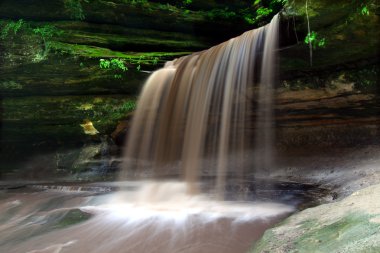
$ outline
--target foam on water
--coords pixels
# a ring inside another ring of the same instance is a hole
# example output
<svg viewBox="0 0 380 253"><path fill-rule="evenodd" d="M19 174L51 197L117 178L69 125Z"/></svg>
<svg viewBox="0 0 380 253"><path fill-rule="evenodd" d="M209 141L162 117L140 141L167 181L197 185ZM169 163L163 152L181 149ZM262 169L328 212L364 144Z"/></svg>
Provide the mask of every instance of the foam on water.
<svg viewBox="0 0 380 253"><path fill-rule="evenodd" d="M106 212L121 218L141 220L142 219L148 219L153 217L168 220L172 219L175 220L194 215L198 216L205 220L210 220L223 217L232 219L235 221L243 220L266 219L284 213L288 213L294 211L293 207L286 205L277 203L255 202L229 201L220 201L203 194L193 195L187 194L187 187L185 182L145 182L139 191L127 192L119 192L114 195L110 204L96 207L83 207L82 210L90 212L99 213Z"/></svg>
<svg viewBox="0 0 380 253"><path fill-rule="evenodd" d="M121 175L122 180L143 177L145 172L152 173L156 179L172 175L178 175L178 179L186 181L187 193L196 195L202 191L198 186L204 171L215 175L215 181L208 183L215 188L219 199L223 199L226 185L231 175L241 179L247 174L255 171L270 171L273 158L273 90L275 83L279 22L279 16L275 15L270 24L247 32L209 49L167 62L164 67L154 72L144 84L128 133ZM254 165L245 165L245 157L255 155ZM215 166L208 167L205 163L206 159L213 161ZM254 103L252 93L258 94ZM233 154L237 159L230 159ZM251 148L255 149L253 155Z"/></svg>
<svg viewBox="0 0 380 253"><path fill-rule="evenodd" d="M275 60L279 19L277 14L269 25L248 32L212 48L166 63L165 67L153 73L143 88L129 133L121 179L128 180L146 170L161 178L168 175L167 169L173 167L181 182L138 182L138 190L111 193L108 202L90 200L89 192L95 189L78 186L35 186L40 190L56 190L35 194L17 195L0 205L5 214L0 216L0 238L7 239L0 242L0 252L57 253L73 252L110 253L233 253L247 252L254 242L259 239L266 229L293 211L293 207L284 204L235 201L224 201L228 179L232 174L242 182L245 174L253 172L251 166L245 166L243 157L251 154L247 148L252 146L252 129L256 128L255 138L256 160L254 170L269 170L271 166L273 138L272 115ZM216 167L206 169L215 174L215 180L208 182L214 190L213 196L203 193L201 188L202 174L206 159L214 160ZM248 91L253 84L259 87L256 124L250 120L252 112ZM78 209L93 215L89 220L79 220L84 214L75 212L67 217L69 211ZM232 154L237 154L235 159L230 159Z"/></svg>
<svg viewBox="0 0 380 253"><path fill-rule="evenodd" d="M175 253L179 252L194 253L242 253L247 251L266 229L293 211L293 207L281 204L273 203L220 201L214 200L207 195L189 196L186 192L186 184L181 182L139 182L140 188L132 191L119 192L106 195L88 196L88 193L52 192L48 191L42 192L15 194L5 200L0 201L2 212L0 216L0 252L19 253L32 253L42 252L46 253L87 252L101 253L108 252L116 253L120 252L143 253ZM92 218L74 225L61 227L56 225L67 212L78 208L83 212L92 214Z"/></svg>

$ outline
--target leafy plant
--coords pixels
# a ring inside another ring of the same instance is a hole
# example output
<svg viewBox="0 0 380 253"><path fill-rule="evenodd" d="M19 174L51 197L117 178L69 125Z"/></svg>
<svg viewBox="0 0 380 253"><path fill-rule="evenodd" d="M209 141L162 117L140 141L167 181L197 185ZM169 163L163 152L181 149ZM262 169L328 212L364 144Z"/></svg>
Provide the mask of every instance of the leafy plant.
<svg viewBox="0 0 380 253"><path fill-rule="evenodd" d="M16 35L21 28L25 25L25 23L23 19L19 19L18 21L11 21L5 24L3 28L1 30L0 37L1 39L5 39L9 34L11 31Z"/></svg>
<svg viewBox="0 0 380 253"><path fill-rule="evenodd" d="M126 102L119 108L123 111L130 111L128 112L135 110L136 106L136 100L130 100Z"/></svg>
<svg viewBox="0 0 380 253"><path fill-rule="evenodd" d="M43 40L46 41L56 36L62 35L63 33L64 32L58 29L54 26L50 25L45 25L41 27L37 27L33 29L33 32L38 35L40 35Z"/></svg>
<svg viewBox="0 0 380 253"><path fill-rule="evenodd" d="M48 24L41 27L37 27L33 29L33 33L40 36L43 41L45 48L45 56L48 51L49 51L50 45L50 41L53 37L62 35L63 33L64 32L58 29L54 26Z"/></svg>
<svg viewBox="0 0 380 253"><path fill-rule="evenodd" d="M315 50L318 47L325 47L326 43L326 39L324 38L319 38L319 36L317 32L311 31L312 32L308 33L304 40L305 44L311 44L313 49Z"/></svg>
<svg viewBox="0 0 380 253"><path fill-rule="evenodd" d="M365 5L364 4L361 8L360 12L362 16L363 15L364 16L365 15L369 16L370 12L369 14L369 10L367 6Z"/></svg>
<svg viewBox="0 0 380 253"><path fill-rule="evenodd" d="M100 59L99 63L99 67L102 69L110 69L116 71L115 75L114 73L114 78L119 79L123 76L121 75L120 71L123 72L124 72L128 70L127 66L125 64L124 60L116 58L112 58L114 59L105 60L107 59Z"/></svg>
<svg viewBox="0 0 380 253"><path fill-rule="evenodd" d="M258 8L256 11L257 16L258 20L259 18L267 16L273 12L273 10L268 8L262 7Z"/></svg>
<svg viewBox="0 0 380 253"><path fill-rule="evenodd" d="M250 24L260 24L260 22L266 20L272 16L273 16L273 14L278 12L287 2L287 0L273 0L269 1L255 0L250 8L238 11L242 14L242 15L245 21Z"/></svg>

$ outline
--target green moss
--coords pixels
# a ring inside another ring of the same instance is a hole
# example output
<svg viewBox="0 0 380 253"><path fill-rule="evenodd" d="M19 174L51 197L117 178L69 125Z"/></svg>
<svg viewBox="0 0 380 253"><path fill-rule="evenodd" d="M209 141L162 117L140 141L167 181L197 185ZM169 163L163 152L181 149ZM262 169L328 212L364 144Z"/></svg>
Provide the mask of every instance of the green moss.
<svg viewBox="0 0 380 253"><path fill-rule="evenodd" d="M357 3L343 1L333 2L324 0L312 2L309 8L314 15L310 15L310 25L311 29L317 37L314 38L315 45L312 59L313 67L309 65L310 57L308 50L308 44L300 43L282 54L281 61L281 67L284 72L291 70L299 71L306 70L328 68L347 62L361 61L374 58L379 47L379 42L377 38L380 36L378 18L375 14L363 15L356 10ZM300 14L304 20L305 14L302 8L304 1L296 1L292 6L299 12L291 14L296 16ZM306 21L298 22L300 25L296 29L300 36L307 36ZM319 43L323 46L319 48Z"/></svg>
<svg viewBox="0 0 380 253"><path fill-rule="evenodd" d="M157 57L161 63L166 59L171 58L178 57L192 53L190 52L124 52L114 51L107 48L103 48L94 46L73 44L58 42L53 42L50 47L58 53L69 54L83 57L98 58L118 58L125 59L129 62L133 64L140 62L145 65L153 65Z"/></svg>
<svg viewBox="0 0 380 253"><path fill-rule="evenodd" d="M267 231L264 236L255 246L252 253L272 252L271 250L276 248L281 245L282 248L286 247L288 253L307 253L311 252L322 253L327 252L336 253L340 252L349 253L360 253L379 252L380 248L380 236L378 233L379 225L370 220L380 216L355 213L351 213L345 215L335 222L328 224L322 224L318 219L303 221L299 226L290 228L289 234L298 234L298 236L290 240L285 237L280 237L272 230ZM292 231L295 229L301 232ZM287 224L286 220L283 224Z"/></svg>
<svg viewBox="0 0 380 253"><path fill-rule="evenodd" d="M72 139L79 138L86 138L80 125L84 119L88 119L92 121L96 129L102 134L110 134L115 128L119 120L125 117L135 109L136 103L136 98L132 97L114 96L98 96L94 97L88 96L75 96L69 97L37 97L9 98L3 99L3 113L2 118L4 134L8 137L24 139L27 138L51 138L55 140L68 138Z"/></svg>
<svg viewBox="0 0 380 253"><path fill-rule="evenodd" d="M18 32L18 31L22 29L25 25L25 23L23 19L19 19L18 21L14 21L10 20L6 21L1 21L0 24L0 39L5 39L7 38L9 34L13 33L15 36Z"/></svg>
<svg viewBox="0 0 380 253"><path fill-rule="evenodd" d="M269 246L273 243L273 241L276 237L272 230L267 230L262 238L256 243L255 244L253 250L252 249L251 253L270 253L273 247Z"/></svg>
<svg viewBox="0 0 380 253"><path fill-rule="evenodd" d="M379 90L378 81L378 77L380 72L380 68L377 64L373 64L365 67L358 67L351 69L351 68L330 73L331 72L317 72L306 76L302 76L298 78L291 78L282 81L282 87L288 90L318 89L323 88L335 89L337 84L345 85L347 87L353 87L354 91L358 91L368 93L375 93Z"/></svg>
<svg viewBox="0 0 380 253"><path fill-rule="evenodd" d="M12 80L8 81L6 81L0 82L0 90L20 90L24 87L22 85Z"/></svg>
<svg viewBox="0 0 380 253"><path fill-rule="evenodd" d="M322 226L316 221L303 223L302 225L305 232L301 237L297 239L294 243L299 252L317 252L335 252L340 250L338 249L346 249L346 252L375 252L375 247L373 248L365 243L369 239L378 232L379 227L377 223L370 222L370 219L374 218L373 216L354 213L353 214L349 214L343 217L339 220L331 224ZM380 245L376 249L380 249Z"/></svg>

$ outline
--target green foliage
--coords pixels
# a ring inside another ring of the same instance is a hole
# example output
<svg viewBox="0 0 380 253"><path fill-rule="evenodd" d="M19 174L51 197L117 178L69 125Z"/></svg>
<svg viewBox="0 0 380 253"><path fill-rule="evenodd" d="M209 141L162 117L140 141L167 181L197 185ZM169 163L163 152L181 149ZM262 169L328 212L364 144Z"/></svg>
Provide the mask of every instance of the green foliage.
<svg viewBox="0 0 380 253"><path fill-rule="evenodd" d="M53 37L62 35L63 33L64 32L58 29L54 26L48 24L41 27L37 27L32 30L34 34L40 36L43 41L45 49L44 51L44 55L40 56L37 56L36 60L37 62L43 59L47 54L50 48L51 40Z"/></svg>
<svg viewBox="0 0 380 253"><path fill-rule="evenodd" d="M5 82L0 82L0 90L21 90L23 87L23 85L17 82L13 81L3 81Z"/></svg>
<svg viewBox="0 0 380 253"><path fill-rule="evenodd" d="M120 72L126 72L128 69L126 65L125 66L125 61L122 59L116 58L112 58L108 60L104 59L100 59L99 63L99 67L102 69L110 69L115 71L114 78L118 79L122 78L122 76Z"/></svg>
<svg viewBox="0 0 380 253"><path fill-rule="evenodd" d="M261 7L256 10L257 18L262 18L260 17L268 16L271 12L272 14L273 10L268 8L262 7Z"/></svg>
<svg viewBox="0 0 380 253"><path fill-rule="evenodd" d="M289 1L287 0L269 0L271 1L265 0L255 0L253 3L254 6L259 5L266 5L270 7L271 8L272 8L276 5L284 5Z"/></svg>
<svg viewBox="0 0 380 253"><path fill-rule="evenodd" d="M252 4L251 8L242 10L240 12L246 22L250 24L255 24L259 25L261 21L266 21L270 18L282 8L287 2L287 0L255 0Z"/></svg>
<svg viewBox="0 0 380 253"><path fill-rule="evenodd" d="M122 78L122 73L128 71L127 63L129 65L135 65L137 71L141 71L142 65L142 64L146 64L157 65L159 60L159 57L154 57L149 55L145 56L141 55L137 58L132 57L122 58L121 58L99 59L99 67L102 69L107 70L112 70L115 72L114 77L118 79Z"/></svg>
<svg viewBox="0 0 380 253"><path fill-rule="evenodd" d="M367 6L366 5L362 6L362 7L360 11L361 15L365 16L363 15L365 15L369 16L370 12L369 14L369 10Z"/></svg>
<svg viewBox="0 0 380 253"><path fill-rule="evenodd" d="M120 107L120 109L119 110L125 113L126 112L131 112L135 110L136 108L136 100L130 100L126 102Z"/></svg>
<svg viewBox="0 0 380 253"><path fill-rule="evenodd" d="M12 21L5 23L1 30L0 37L1 39L5 39L9 34L11 32L13 32L15 36L21 28L25 25L25 23L23 19L19 19L18 21Z"/></svg>
<svg viewBox="0 0 380 253"><path fill-rule="evenodd" d="M41 27L37 27L33 29L34 34L41 36L41 37L45 42L52 38L56 36L59 36L63 34L63 31L62 31L58 29L54 26L48 24Z"/></svg>
<svg viewBox="0 0 380 253"><path fill-rule="evenodd" d="M317 46L318 44L318 47L325 47L326 43L326 39L325 38L321 38L318 42Z"/></svg>
<svg viewBox="0 0 380 253"><path fill-rule="evenodd" d="M70 13L71 17L72 18L78 20L83 20L85 19L85 15L83 9L81 1L82 2L89 3L89 0L64 0L64 5L66 10Z"/></svg>
<svg viewBox="0 0 380 253"><path fill-rule="evenodd" d="M192 0L183 0L183 4L185 5L189 5L192 4Z"/></svg>
<svg viewBox="0 0 380 253"><path fill-rule="evenodd" d="M51 39L64 33L60 30L53 26L48 24L43 26L39 26L35 27L32 22L26 22L21 19L17 21L1 22L0 27L2 27L0 34L0 39L5 39L11 34L17 35L22 28L24 34L33 37L33 34L43 40L44 49L44 53L36 53L33 59L34 62L39 62L45 58L50 48Z"/></svg>
<svg viewBox="0 0 380 253"><path fill-rule="evenodd" d="M40 36L42 40L46 43L52 38L63 34L63 31L62 31L58 29L54 26L48 24L43 26L39 27L32 28L30 23L26 22L22 19L21 19L17 21L11 21L4 24L1 30L0 37L1 39L5 39L9 34L11 31L15 36L21 29L25 29L26 32L35 34L36 35Z"/></svg>
<svg viewBox="0 0 380 253"><path fill-rule="evenodd" d="M101 102L95 103L93 108L87 111L81 111L83 117L89 116L93 116L95 121L97 122L100 128L102 128L100 123L109 125L112 127L107 131L113 131L112 128L115 124L115 121L119 120L135 110L137 103L137 98L129 98L121 100L117 99L108 98L108 99ZM100 129L103 131L106 129Z"/></svg>
<svg viewBox="0 0 380 253"><path fill-rule="evenodd" d="M324 38L319 38L319 36L317 32L311 31L312 32L308 33L304 40L305 44L311 44L313 49L315 50L318 47L325 47L326 43L326 39Z"/></svg>
<svg viewBox="0 0 380 253"><path fill-rule="evenodd" d="M109 69L111 64L110 65L110 61L104 59L100 59L99 66L101 69Z"/></svg>

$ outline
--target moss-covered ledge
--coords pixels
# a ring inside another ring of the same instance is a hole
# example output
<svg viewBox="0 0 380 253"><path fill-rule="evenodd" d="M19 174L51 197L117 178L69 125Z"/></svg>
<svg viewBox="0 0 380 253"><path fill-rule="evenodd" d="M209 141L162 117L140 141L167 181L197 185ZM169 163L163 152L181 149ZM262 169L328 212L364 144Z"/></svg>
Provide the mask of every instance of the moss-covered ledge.
<svg viewBox="0 0 380 253"><path fill-rule="evenodd" d="M44 21L84 20L89 23L114 25L140 29L151 29L159 31L179 32L201 36L206 36L215 42L219 42L239 34L251 27L241 15L234 15L233 18L222 12L229 5L218 3L213 1L205 5L204 3L192 9L183 8L177 4L183 5L181 0L174 3L151 1L132 1L116 0L110 1L92 0L88 1L74 0L56 0L52 1L42 0L14 1L10 0L3 0L0 5L0 18L17 19L22 18L27 20ZM249 8L252 1L236 1L240 9ZM208 11L215 7L223 13L209 13Z"/></svg>

